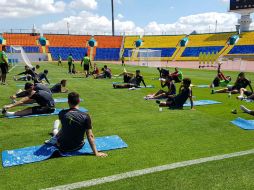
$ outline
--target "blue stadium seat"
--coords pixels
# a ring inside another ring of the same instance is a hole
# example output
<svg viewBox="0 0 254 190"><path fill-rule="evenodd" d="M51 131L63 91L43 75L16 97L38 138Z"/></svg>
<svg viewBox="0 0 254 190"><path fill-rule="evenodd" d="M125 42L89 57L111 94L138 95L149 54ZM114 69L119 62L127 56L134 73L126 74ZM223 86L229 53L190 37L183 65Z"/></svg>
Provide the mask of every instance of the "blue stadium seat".
<svg viewBox="0 0 254 190"><path fill-rule="evenodd" d="M68 55L71 53L75 61L76 60L81 60L87 52L87 48L71 47L72 48L66 47L49 47L49 51L51 54L53 60L58 60L58 58L59 54L62 58L62 60L67 60Z"/></svg>
<svg viewBox="0 0 254 190"><path fill-rule="evenodd" d="M161 50L161 57L172 57L174 53L176 50L176 48L150 48L148 49L157 50ZM128 52L129 50L133 50L129 48L125 48L127 49L124 49L124 57L129 57ZM139 49L142 50L142 48Z"/></svg>
<svg viewBox="0 0 254 190"><path fill-rule="evenodd" d="M97 48L96 50L96 54L94 60L104 60L115 61L119 60L119 58L120 48Z"/></svg>
<svg viewBox="0 0 254 190"><path fill-rule="evenodd" d="M27 53L40 53L40 50L38 46L23 46L24 51ZM11 47L10 46L6 46L6 51L7 53L11 53Z"/></svg>
<svg viewBox="0 0 254 190"><path fill-rule="evenodd" d="M200 53L210 53L215 52L213 53L220 52L223 48L223 46L208 46L204 47L187 47L184 51L181 57L199 57Z"/></svg>
<svg viewBox="0 0 254 190"><path fill-rule="evenodd" d="M233 49L228 53L231 54L254 54L254 45L240 45L238 46L234 46Z"/></svg>

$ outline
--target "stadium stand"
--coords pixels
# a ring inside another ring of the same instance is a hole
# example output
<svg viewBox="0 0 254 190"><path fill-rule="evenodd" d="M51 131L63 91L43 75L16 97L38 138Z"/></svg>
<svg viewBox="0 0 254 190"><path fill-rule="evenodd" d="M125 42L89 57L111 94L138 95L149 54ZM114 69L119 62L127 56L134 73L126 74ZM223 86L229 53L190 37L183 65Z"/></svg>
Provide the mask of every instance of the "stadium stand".
<svg viewBox="0 0 254 190"><path fill-rule="evenodd" d="M37 41L39 37L40 36L34 36L30 34L24 34L8 33L3 33L3 37L6 41L6 45L9 46L13 45L22 46L35 46L39 47L37 43Z"/></svg>
<svg viewBox="0 0 254 190"><path fill-rule="evenodd" d="M240 37L239 41L237 43L228 54L231 55L253 55L254 53L254 32L245 32L241 34Z"/></svg>
<svg viewBox="0 0 254 190"><path fill-rule="evenodd" d="M87 44L87 40L88 42L91 37L92 36L71 35L57 35L45 34L44 36L49 42L49 47L81 47L85 48Z"/></svg>
<svg viewBox="0 0 254 190"><path fill-rule="evenodd" d="M120 50L123 37L121 36L94 36L94 38L97 42L96 53L94 59L95 60L102 60L106 61L106 60L110 61L114 61L119 60Z"/></svg>
<svg viewBox="0 0 254 190"><path fill-rule="evenodd" d="M189 40L187 46L184 50L181 56L176 59L179 60L198 60L200 52L201 53L210 53L215 52L213 53L220 52L218 53L224 52L226 48L228 45L227 43L229 39L235 33L220 33L216 34L200 34L192 35L188 36Z"/></svg>
<svg viewBox="0 0 254 190"><path fill-rule="evenodd" d="M71 53L75 61L76 60L81 60L84 56L86 52L87 54L87 48L71 47L49 47L49 51L51 54L53 60L58 60L58 56L61 55L62 59L63 60L67 60L68 55Z"/></svg>

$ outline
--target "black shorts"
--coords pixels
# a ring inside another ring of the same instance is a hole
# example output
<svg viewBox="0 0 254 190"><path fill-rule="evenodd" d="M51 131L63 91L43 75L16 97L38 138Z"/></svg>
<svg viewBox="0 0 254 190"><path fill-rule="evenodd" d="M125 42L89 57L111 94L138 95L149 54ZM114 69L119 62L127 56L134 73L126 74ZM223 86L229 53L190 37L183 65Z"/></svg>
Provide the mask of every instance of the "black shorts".
<svg viewBox="0 0 254 190"><path fill-rule="evenodd" d="M88 64L84 64L84 69L85 71L89 71L89 65Z"/></svg>
<svg viewBox="0 0 254 190"><path fill-rule="evenodd" d="M216 77L213 82L214 87L219 87L220 83L220 79L217 77Z"/></svg>
<svg viewBox="0 0 254 190"><path fill-rule="evenodd" d="M33 107L32 108L32 112L33 116L35 114L49 114L54 112L56 110L52 107L48 107L37 106Z"/></svg>
<svg viewBox="0 0 254 190"><path fill-rule="evenodd" d="M235 86L229 86L228 89L228 91L238 90L239 91Z"/></svg>
<svg viewBox="0 0 254 190"><path fill-rule="evenodd" d="M251 91L245 91L244 94L245 95L249 97L250 96L253 94Z"/></svg>
<svg viewBox="0 0 254 190"><path fill-rule="evenodd" d="M7 74L8 70L8 67L4 64L0 64L0 66L2 74Z"/></svg>

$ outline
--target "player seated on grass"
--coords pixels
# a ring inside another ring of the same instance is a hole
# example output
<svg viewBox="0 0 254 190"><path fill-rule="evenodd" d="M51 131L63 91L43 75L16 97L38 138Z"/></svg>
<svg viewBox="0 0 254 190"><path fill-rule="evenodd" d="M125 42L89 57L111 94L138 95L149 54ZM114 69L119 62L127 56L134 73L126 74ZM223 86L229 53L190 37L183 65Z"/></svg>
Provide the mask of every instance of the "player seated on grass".
<svg viewBox="0 0 254 190"><path fill-rule="evenodd" d="M213 89L211 93L213 94L216 93L229 93L229 92L233 94L235 94L240 93L240 89L242 88L246 88L248 85L251 90L252 93L253 91L251 84L251 81L247 79L246 80L245 74L244 72L240 72L238 76L234 85L230 87L228 87L224 89L215 90Z"/></svg>
<svg viewBox="0 0 254 190"><path fill-rule="evenodd" d="M104 78L107 78L111 79L112 78L112 74L111 69L106 66L108 65L104 65Z"/></svg>
<svg viewBox="0 0 254 190"><path fill-rule="evenodd" d="M170 75L175 82L178 83L182 82L183 78L183 74L182 73L179 69L179 68L176 67L175 70L175 72L171 74Z"/></svg>
<svg viewBox="0 0 254 190"><path fill-rule="evenodd" d="M17 91L16 94L15 94L11 96L10 95L10 99L12 99L15 103L14 99L15 100L18 98L23 98L29 96L29 91L25 90L21 90L21 89ZM51 90L46 86L40 83L37 83L33 85L33 90L37 92L38 91L45 91L50 94L52 94Z"/></svg>
<svg viewBox="0 0 254 190"><path fill-rule="evenodd" d="M90 57L89 59L87 52L81 61L81 68L83 64L83 66L86 78L90 75L89 74L90 66L92 68L91 62Z"/></svg>
<svg viewBox="0 0 254 190"><path fill-rule="evenodd" d="M76 151L80 149L84 146L84 135L86 134L88 141L93 152L95 156L102 157L106 157L107 155L106 153L98 152L95 143L95 138L92 131L92 124L90 116L86 113L79 111L79 103L80 101L79 94L74 92L68 93L68 98L69 110L62 110L59 114L59 120L55 121L53 129L53 137L49 140L45 141L45 143L57 146L61 151L65 152L69 152ZM59 129L60 124L62 126L60 130Z"/></svg>
<svg viewBox="0 0 254 190"><path fill-rule="evenodd" d="M224 77L226 76L222 73L221 68L221 63L219 63L218 66L217 75L210 86L210 88L219 87L219 86L222 87L227 87L231 80L231 77L230 76Z"/></svg>
<svg viewBox="0 0 254 190"><path fill-rule="evenodd" d="M247 108L243 105L241 105L240 108L243 112L247 113L254 116L254 111Z"/></svg>
<svg viewBox="0 0 254 190"><path fill-rule="evenodd" d="M162 99L172 97L176 94L176 87L171 77L170 76L166 76L166 79L161 78L160 80L161 82L161 87L163 88L167 86L168 87L168 91L160 90L154 94L148 95L144 98L148 100L149 99Z"/></svg>
<svg viewBox="0 0 254 190"><path fill-rule="evenodd" d="M104 79L109 78L110 80L112 76L111 71L109 68L107 68L106 64L101 70L102 72L98 74L94 74L93 77L94 75L94 79Z"/></svg>
<svg viewBox="0 0 254 190"><path fill-rule="evenodd" d="M48 73L48 70L43 70L45 71L40 73L35 77L34 82L35 83L45 83L44 81L45 79L48 84L50 84L50 83L47 77Z"/></svg>
<svg viewBox="0 0 254 190"><path fill-rule="evenodd" d="M182 82L182 85L180 86L179 93L178 95L169 97L166 102L162 102L158 100L155 102L161 107L168 107L172 109L183 109L183 106L185 102L186 102L188 98L190 99L191 107L192 110L193 108L192 90L190 86L191 84L191 80L188 78L184 78Z"/></svg>
<svg viewBox="0 0 254 190"><path fill-rule="evenodd" d="M54 86L50 88L51 92L54 93L67 93L68 91L67 87L66 89L67 81L68 80L61 80L60 83L55 84Z"/></svg>
<svg viewBox="0 0 254 190"><path fill-rule="evenodd" d="M141 83L141 81L146 88L146 85L143 77L140 73L140 70L136 70L136 72L135 76L134 76L130 79L129 80L127 84L113 84L113 87L116 88L139 88Z"/></svg>
<svg viewBox="0 0 254 190"><path fill-rule="evenodd" d="M120 75L116 75L114 76L119 76L119 77L123 76L123 82L125 83L129 83L129 82L131 79L135 74L130 72L126 72L128 71L124 68L124 69L123 73L119 74Z"/></svg>
<svg viewBox="0 0 254 190"><path fill-rule="evenodd" d="M2 112L5 116L24 116L38 114L46 114L53 113L55 110L55 103L53 97L52 99L52 94L42 90L36 91L34 89L34 85L31 83L26 83L25 85L25 89L29 95L12 104L6 105L3 107ZM35 101L39 106L30 107L20 111L12 112L6 111L17 106L24 105L22 104L27 104L32 102Z"/></svg>
<svg viewBox="0 0 254 190"><path fill-rule="evenodd" d="M96 63L94 63L93 72L92 70L91 75L99 75L100 71L99 73L99 69Z"/></svg>
<svg viewBox="0 0 254 190"><path fill-rule="evenodd" d="M36 75L36 74L33 69L29 68L30 67L26 65L25 67L25 71L20 73L13 77L15 81L27 81L34 80L34 79ZM22 75L24 75L18 78L16 77L19 76Z"/></svg>

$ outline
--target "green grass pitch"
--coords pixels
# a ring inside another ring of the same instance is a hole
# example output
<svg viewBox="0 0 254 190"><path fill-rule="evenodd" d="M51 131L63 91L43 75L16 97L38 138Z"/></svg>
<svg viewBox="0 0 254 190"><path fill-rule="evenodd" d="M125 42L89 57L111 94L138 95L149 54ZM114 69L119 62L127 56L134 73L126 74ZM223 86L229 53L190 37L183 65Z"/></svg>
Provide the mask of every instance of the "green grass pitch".
<svg viewBox="0 0 254 190"><path fill-rule="evenodd" d="M150 85L155 85L155 89L144 89L133 91L129 91L125 89L112 89L112 82L122 81L121 79L99 80L80 78L67 74L67 67L59 67L54 63L41 63L41 71L48 68L51 84L67 78L69 90L78 92L84 100L81 105L89 110L92 118L95 136L118 135L128 144L129 148L107 152L110 155L106 158L98 158L91 156L79 156L67 158L58 158L36 163L8 168L0 167L0 189L38 189L57 186L121 173L129 171L200 158L252 149L254 144L254 132L241 130L229 122L237 117L251 119L251 116L243 113L238 109L242 103L253 109L253 104L235 100L236 94L229 98L226 94L210 95L210 89L193 88L193 93L197 100L207 99L220 101L224 104L198 107L193 111L188 108L181 110L169 110L164 107L161 113L154 101L144 101L143 96L160 89L160 82L152 79L158 76L158 71L154 68L127 66L127 70L133 72L138 68L144 76L146 83ZM89 189L192 189L253 189L254 185L253 176L254 178L253 154L242 157L208 163L151 174L88 188ZM0 118L0 151L13 149L42 144L49 136L53 123L57 116L45 117L19 119L10 119ZM16 67L8 76L8 86L0 86L0 106L10 103L9 96L17 90L16 84L21 84L25 82L16 82L12 80L13 75L22 71L24 67ZM184 76L191 78L193 84L209 84L216 75L216 71L183 69ZM114 74L122 73L123 69L120 65L109 65ZM237 72L224 72L235 80ZM67 108L67 103L57 104L57 108ZM246 77L253 81L254 74L248 72ZM238 115L231 114L231 110L237 108ZM53 97L66 97L66 94L58 94ZM76 67L81 70L78 63Z"/></svg>

